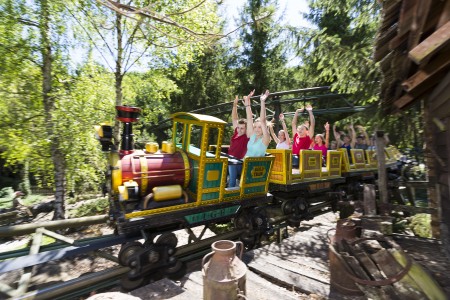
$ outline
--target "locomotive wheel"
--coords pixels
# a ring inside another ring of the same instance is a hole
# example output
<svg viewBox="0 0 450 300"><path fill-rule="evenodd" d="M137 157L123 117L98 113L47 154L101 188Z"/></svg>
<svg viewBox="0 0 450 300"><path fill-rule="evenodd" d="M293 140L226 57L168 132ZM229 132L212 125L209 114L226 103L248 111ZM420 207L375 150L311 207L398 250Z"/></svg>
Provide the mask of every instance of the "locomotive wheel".
<svg viewBox="0 0 450 300"><path fill-rule="evenodd" d="M178 280L182 278L186 273L187 269L186 264L178 260L177 260L174 266L165 269L165 272L168 278L172 280Z"/></svg>
<svg viewBox="0 0 450 300"><path fill-rule="evenodd" d="M294 200L286 200L285 202L284 200L281 206L281 207L283 214L287 215L295 213L295 209Z"/></svg>
<svg viewBox="0 0 450 300"><path fill-rule="evenodd" d="M124 291L131 291L147 283L148 279L144 278L145 277L140 277L134 280L128 278L128 274L125 274L121 279L120 281L121 287Z"/></svg>
<svg viewBox="0 0 450 300"><path fill-rule="evenodd" d="M175 249L178 242L178 240L175 234L173 233L162 233L157 239L155 243L155 244L166 245Z"/></svg>
<svg viewBox="0 0 450 300"><path fill-rule="evenodd" d="M243 212L241 212L234 220L234 227L240 229L252 229L252 223L247 213Z"/></svg>
<svg viewBox="0 0 450 300"><path fill-rule="evenodd" d="M298 208L300 214L304 214L308 212L308 204L303 198L296 200L296 204Z"/></svg>
<svg viewBox="0 0 450 300"><path fill-rule="evenodd" d="M264 208L254 208L254 209L251 215L252 223L254 229L258 229L259 230L263 229L264 230L269 228L269 220L268 220L266 212Z"/></svg>
<svg viewBox="0 0 450 300"><path fill-rule="evenodd" d="M141 243L137 242L130 242L123 245L120 250L118 256L119 263L124 266L127 266L127 263L132 256L139 252L143 249L143 245Z"/></svg>

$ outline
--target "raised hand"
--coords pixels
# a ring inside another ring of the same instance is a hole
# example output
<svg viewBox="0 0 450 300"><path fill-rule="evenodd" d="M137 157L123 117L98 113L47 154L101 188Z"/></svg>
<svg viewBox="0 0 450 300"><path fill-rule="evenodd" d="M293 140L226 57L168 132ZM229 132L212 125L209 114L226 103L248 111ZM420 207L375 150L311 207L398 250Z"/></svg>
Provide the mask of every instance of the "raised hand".
<svg viewBox="0 0 450 300"><path fill-rule="evenodd" d="M269 94L269 90L266 90L265 93L260 96L260 101L263 102L266 100L270 93Z"/></svg>
<svg viewBox="0 0 450 300"><path fill-rule="evenodd" d="M297 113L302 113L304 109L302 106L301 108L297 109L296 112Z"/></svg>
<svg viewBox="0 0 450 300"><path fill-rule="evenodd" d="M313 109L311 105L312 104L308 104L306 107L307 112L308 111L312 111Z"/></svg>
<svg viewBox="0 0 450 300"><path fill-rule="evenodd" d="M328 131L329 131L329 128L330 126L328 122L326 122L326 124L324 126L325 130Z"/></svg>
<svg viewBox="0 0 450 300"><path fill-rule="evenodd" d="M248 96L244 96L243 99L244 97L244 105L247 106L251 106L251 98L253 95L255 91L256 90L252 90L249 94Z"/></svg>
<svg viewBox="0 0 450 300"><path fill-rule="evenodd" d="M238 97L236 94L234 101L234 105L237 105L238 103Z"/></svg>
<svg viewBox="0 0 450 300"><path fill-rule="evenodd" d="M284 115L281 113L279 116L279 120L282 121L284 120Z"/></svg>

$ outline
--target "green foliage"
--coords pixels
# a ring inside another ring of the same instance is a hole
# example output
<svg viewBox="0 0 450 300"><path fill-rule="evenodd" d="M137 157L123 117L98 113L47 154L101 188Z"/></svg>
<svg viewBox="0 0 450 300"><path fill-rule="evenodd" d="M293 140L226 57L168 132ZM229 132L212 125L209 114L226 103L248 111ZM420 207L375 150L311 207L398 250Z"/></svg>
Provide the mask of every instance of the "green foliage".
<svg viewBox="0 0 450 300"><path fill-rule="evenodd" d="M187 71L181 76L173 78L180 90L171 95L171 102L172 112L181 111L188 111L230 101L236 87L229 83L233 80L230 76L225 66L227 58L223 46L218 43L216 46L205 50L205 53L201 53L195 56L193 61L187 64Z"/></svg>
<svg viewBox="0 0 450 300"><path fill-rule="evenodd" d="M432 237L431 228L431 215L429 214L417 214L413 216L412 215L410 222L410 228L414 233L417 236L426 238L430 238Z"/></svg>
<svg viewBox="0 0 450 300"><path fill-rule="evenodd" d="M240 17L242 23L246 23L250 24L240 29L240 34L242 42L241 51L235 59L237 68L235 75L239 80L239 84L237 92L242 95L246 95L250 90L255 89L257 93L263 93L265 89L269 89L273 91L278 90L283 87L279 79L285 77L286 73L284 69L286 64L285 47L283 40L283 28L277 26L273 16L279 3L275 0L248 0L245 5Z"/></svg>
<svg viewBox="0 0 450 300"><path fill-rule="evenodd" d="M209 226L210 230L216 234L221 234L226 233L232 231L234 227L232 223L226 223L222 224L214 224Z"/></svg>
<svg viewBox="0 0 450 300"><path fill-rule="evenodd" d="M313 28L300 30L297 35L298 46L298 53L304 63L305 77L316 78L315 85L331 85L333 89L341 93L352 94L355 102L359 104L374 103L377 99L380 74L377 66L372 58L373 44L379 21L379 7L374 1L360 0L341 0L337 1L323 0L309 0L310 12L304 16L313 24Z"/></svg>
<svg viewBox="0 0 450 300"><path fill-rule="evenodd" d="M78 217L93 216L106 213L109 207L108 197L104 197L100 198L94 199L88 202L84 203L80 206L72 213L74 217Z"/></svg>
<svg viewBox="0 0 450 300"><path fill-rule="evenodd" d="M59 112L61 120L64 120L63 128L67 137L64 141L64 148L67 152L66 156L67 162L67 189L77 193L89 191L98 190L101 183L104 179L103 171L106 170L106 161L105 156L101 151L98 141L94 137L94 126L102 122L109 122L111 125L115 117L114 102L114 91L111 83L113 79L112 75L106 71L103 67L91 61L89 61L79 69L76 77L73 78L72 85L68 97L64 99L64 105Z"/></svg>

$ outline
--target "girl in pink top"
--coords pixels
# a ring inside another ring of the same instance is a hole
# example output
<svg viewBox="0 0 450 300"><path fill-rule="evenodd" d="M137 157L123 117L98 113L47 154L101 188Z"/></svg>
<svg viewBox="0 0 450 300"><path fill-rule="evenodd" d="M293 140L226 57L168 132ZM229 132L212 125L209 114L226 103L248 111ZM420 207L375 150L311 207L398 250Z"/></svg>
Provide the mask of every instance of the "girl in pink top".
<svg viewBox="0 0 450 300"><path fill-rule="evenodd" d="M327 122L324 127L325 127L325 139L324 141L324 136L321 134L317 134L315 137L315 142L313 148L313 150L320 150L322 151L323 161L326 161L326 157L329 144L329 123Z"/></svg>

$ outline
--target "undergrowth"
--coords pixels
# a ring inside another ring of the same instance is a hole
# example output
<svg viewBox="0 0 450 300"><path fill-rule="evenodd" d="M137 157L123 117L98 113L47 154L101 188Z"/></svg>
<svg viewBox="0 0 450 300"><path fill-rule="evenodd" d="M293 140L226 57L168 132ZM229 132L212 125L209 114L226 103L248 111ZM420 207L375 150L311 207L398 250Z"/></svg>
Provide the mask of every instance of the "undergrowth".
<svg viewBox="0 0 450 300"><path fill-rule="evenodd" d="M76 217L95 216L93 215L103 214L107 212L109 208L109 204L108 199L107 197L102 197L94 199L93 199L80 205L73 213L73 216Z"/></svg>

